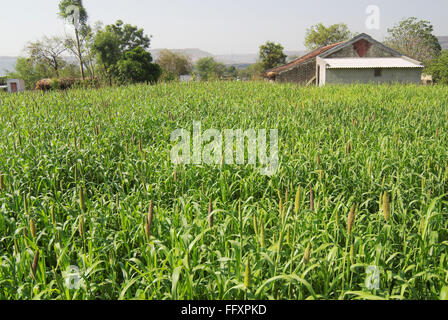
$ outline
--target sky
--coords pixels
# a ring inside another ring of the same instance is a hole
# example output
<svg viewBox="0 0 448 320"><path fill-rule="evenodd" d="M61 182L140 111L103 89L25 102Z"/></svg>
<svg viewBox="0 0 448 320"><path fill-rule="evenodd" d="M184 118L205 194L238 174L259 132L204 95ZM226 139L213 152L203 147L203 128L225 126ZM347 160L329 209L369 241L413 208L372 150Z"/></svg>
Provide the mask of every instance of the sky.
<svg viewBox="0 0 448 320"><path fill-rule="evenodd" d="M414 16L420 19L428 20L434 25L435 35L448 35L448 1L444 0L313 0L171 0L84 0L84 4L89 14L89 23L101 21L105 24L110 24L120 19L127 23L143 27L146 33L153 36L151 48L167 48L171 49L190 48L199 48L213 54L234 54L257 53L259 46L269 40L280 43L289 51L303 50L306 29L320 22L326 25L345 22L353 32L366 32L381 42L387 33L387 29L406 17ZM0 56L16 56L21 54L27 42L36 40L45 35L62 35L71 31L57 15L59 0L0 0ZM366 21L370 15L365 12L369 5L375 5L379 10L379 30L367 28Z"/></svg>

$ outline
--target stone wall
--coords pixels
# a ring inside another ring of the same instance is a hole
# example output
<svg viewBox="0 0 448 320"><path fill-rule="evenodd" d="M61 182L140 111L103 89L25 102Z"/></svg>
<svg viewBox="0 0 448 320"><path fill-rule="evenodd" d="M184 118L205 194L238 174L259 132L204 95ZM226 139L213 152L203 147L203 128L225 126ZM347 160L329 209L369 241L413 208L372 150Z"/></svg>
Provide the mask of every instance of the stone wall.
<svg viewBox="0 0 448 320"><path fill-rule="evenodd" d="M315 77L316 73L316 61L314 57L312 60L302 63L298 65L287 71L281 73L276 76L276 82L291 82L306 85L311 79Z"/></svg>
<svg viewBox="0 0 448 320"><path fill-rule="evenodd" d="M391 52L387 51L383 48L375 44L372 44L368 50L365 56L366 58L370 58L374 57L376 58L391 57L397 56L398 55L393 55ZM350 45L326 57L327 58L355 58L359 57L359 56L353 45Z"/></svg>

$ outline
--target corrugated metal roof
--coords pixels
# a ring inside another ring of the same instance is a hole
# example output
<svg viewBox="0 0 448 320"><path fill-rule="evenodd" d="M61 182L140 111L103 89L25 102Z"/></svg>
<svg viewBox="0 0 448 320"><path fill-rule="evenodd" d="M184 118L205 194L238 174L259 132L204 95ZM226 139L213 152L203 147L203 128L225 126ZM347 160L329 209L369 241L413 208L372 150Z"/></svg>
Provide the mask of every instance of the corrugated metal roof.
<svg viewBox="0 0 448 320"><path fill-rule="evenodd" d="M264 74L265 76L271 73L275 73L276 74L289 70L297 65L316 57L316 56L325 52L345 42L340 42L338 43L337 43L322 47L315 50L289 63L284 65L267 70L266 70Z"/></svg>
<svg viewBox="0 0 448 320"><path fill-rule="evenodd" d="M353 69L364 68L423 68L423 65L415 63L404 58L330 58L326 59L322 59L327 63L327 69L342 69L349 68Z"/></svg>

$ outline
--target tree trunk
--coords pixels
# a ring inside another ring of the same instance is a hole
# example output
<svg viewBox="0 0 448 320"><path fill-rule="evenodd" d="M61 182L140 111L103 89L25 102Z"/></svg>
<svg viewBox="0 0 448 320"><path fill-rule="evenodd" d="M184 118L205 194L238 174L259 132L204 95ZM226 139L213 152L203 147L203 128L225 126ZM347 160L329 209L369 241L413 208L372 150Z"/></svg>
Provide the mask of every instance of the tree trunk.
<svg viewBox="0 0 448 320"><path fill-rule="evenodd" d="M81 51L79 38L79 34L77 28L75 28L75 33L77 44L78 57L80 65L81 74L82 78L82 80L85 80L84 66Z"/></svg>
<svg viewBox="0 0 448 320"><path fill-rule="evenodd" d="M53 57L54 66L56 77L59 78L59 65L57 59L58 58Z"/></svg>

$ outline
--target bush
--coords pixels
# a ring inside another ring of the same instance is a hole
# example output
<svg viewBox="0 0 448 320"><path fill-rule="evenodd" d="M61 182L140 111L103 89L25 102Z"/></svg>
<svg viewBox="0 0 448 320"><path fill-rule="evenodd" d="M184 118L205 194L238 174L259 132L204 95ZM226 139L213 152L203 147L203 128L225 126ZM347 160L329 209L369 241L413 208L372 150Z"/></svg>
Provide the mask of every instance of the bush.
<svg viewBox="0 0 448 320"><path fill-rule="evenodd" d="M444 84L448 84L448 50L444 50L441 55L433 60L433 61L428 69L429 73L432 75L433 79L436 83Z"/></svg>
<svg viewBox="0 0 448 320"><path fill-rule="evenodd" d="M65 90L75 88L79 88L90 89L97 88L101 87L99 80L96 78L86 78L85 80L74 78L63 78L59 79L43 79L39 80L36 84L35 90L49 91L50 90Z"/></svg>

